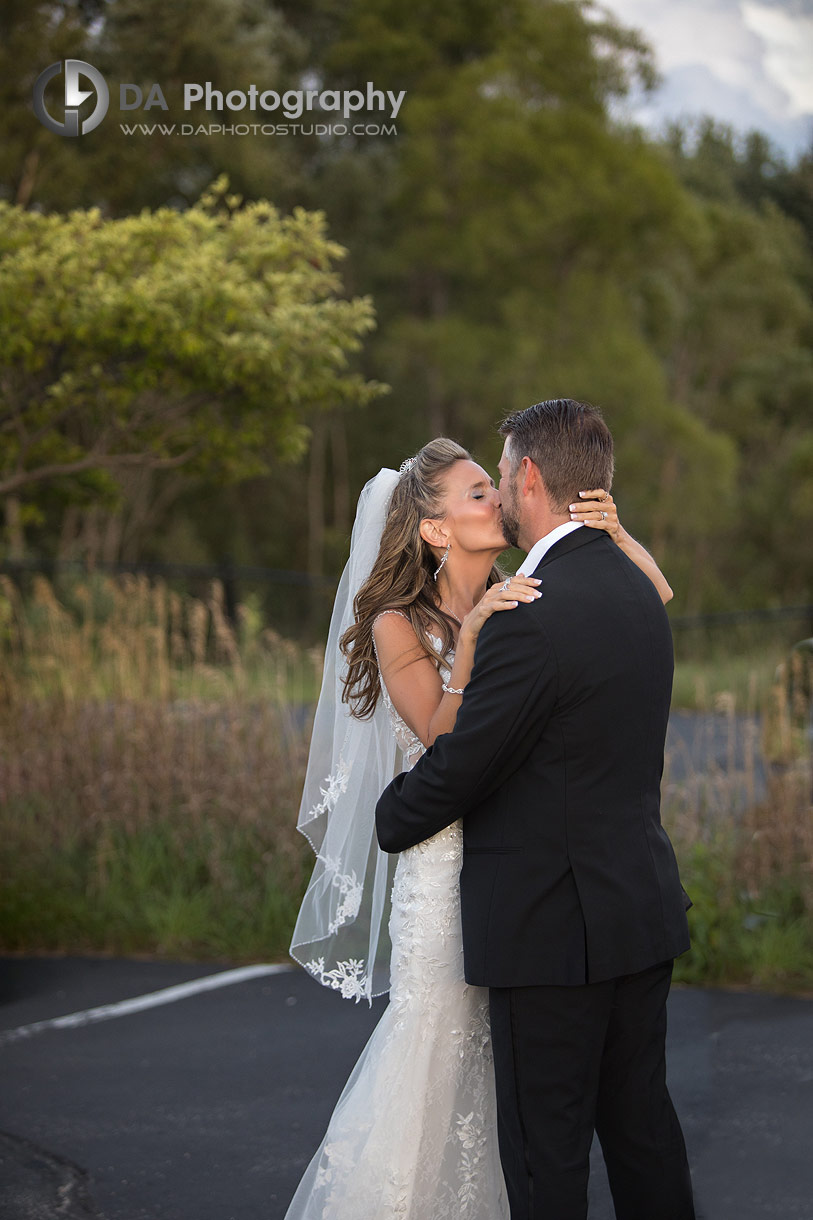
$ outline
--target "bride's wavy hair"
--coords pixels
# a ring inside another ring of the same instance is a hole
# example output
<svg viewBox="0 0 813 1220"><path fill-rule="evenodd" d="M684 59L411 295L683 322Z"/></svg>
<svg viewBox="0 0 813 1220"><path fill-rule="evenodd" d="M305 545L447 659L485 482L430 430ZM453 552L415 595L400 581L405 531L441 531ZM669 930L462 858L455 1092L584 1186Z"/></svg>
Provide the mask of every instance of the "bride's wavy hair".
<svg viewBox="0 0 813 1220"><path fill-rule="evenodd" d="M348 662L342 699L349 704L353 715L360 719L368 718L375 710L381 691L373 634L374 619L384 610L399 610L408 617L424 650L439 667L454 643L453 620L442 608L434 577L438 564L437 556L420 535L420 522L425 518L445 517L445 475L457 461L471 459L469 452L453 440L440 436L424 446L401 475L392 495L377 557L370 575L354 599L355 622L340 639L340 648ZM487 586L505 578L495 565L489 576ZM428 636L430 629L442 642L442 651L438 651Z"/></svg>

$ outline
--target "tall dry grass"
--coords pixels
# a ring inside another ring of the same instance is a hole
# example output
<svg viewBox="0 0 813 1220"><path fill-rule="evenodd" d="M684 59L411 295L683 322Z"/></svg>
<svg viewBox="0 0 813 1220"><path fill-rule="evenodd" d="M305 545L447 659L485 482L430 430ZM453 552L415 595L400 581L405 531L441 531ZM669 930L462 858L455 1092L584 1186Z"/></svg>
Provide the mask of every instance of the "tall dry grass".
<svg viewBox="0 0 813 1220"><path fill-rule="evenodd" d="M43 576L35 576L25 598L8 576L0 576L0 657L2 664L0 695L8 700L57 696L67 700L129 699L173 700L186 697L245 697L253 692L274 702L309 701L318 688L321 660L318 650L305 651L262 624L260 613L252 603L239 606L236 626L227 621L222 584L214 580L205 599L182 594L143 575L99 576L62 581L59 591Z"/></svg>
<svg viewBox="0 0 813 1220"><path fill-rule="evenodd" d="M242 607L236 629L226 621L221 588L215 583L206 599L189 598L141 578L101 579L70 584L61 596L41 577L25 601L6 579L0 588L0 874L0 943L7 949L61 949L259 957L283 955L310 863L309 850L294 828L308 741L305 705L318 687L320 660L263 629L251 607Z"/></svg>
<svg viewBox="0 0 813 1220"><path fill-rule="evenodd" d="M677 847L684 883L696 905L689 914L693 949L676 963L676 978L691 982L743 983L774 989L813 989L813 673L813 651L799 647L773 668L773 681L761 691L765 657L738 701L735 691L714 689L721 675L711 670L702 678L703 688L697 692L697 705L708 710L696 718L699 741L692 743L691 757L705 760L701 769L685 766L686 758L667 757L663 786L664 820Z"/></svg>
<svg viewBox="0 0 813 1220"><path fill-rule="evenodd" d="M313 857L294 827L309 740L309 715L319 688L321 657L292 645L264 627L258 609L242 605L235 627L226 619L221 588L215 583L205 598L188 597L142 578L95 577L54 586L39 578L24 596L0 577L0 947L9 950L66 950L248 959L283 958ZM693 668L696 739L666 761L663 810L694 905L690 915L694 947L677 964L676 977L690 982L751 984L782 989L813 987L813 835L809 726L811 658L799 651L764 683L765 657L757 674L729 689L730 668Z"/></svg>

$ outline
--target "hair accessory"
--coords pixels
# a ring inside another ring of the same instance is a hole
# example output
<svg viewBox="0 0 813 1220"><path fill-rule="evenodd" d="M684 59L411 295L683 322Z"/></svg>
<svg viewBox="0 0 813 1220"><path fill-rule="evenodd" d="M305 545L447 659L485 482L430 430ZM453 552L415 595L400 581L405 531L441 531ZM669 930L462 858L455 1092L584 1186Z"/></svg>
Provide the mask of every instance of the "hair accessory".
<svg viewBox="0 0 813 1220"><path fill-rule="evenodd" d="M410 471L417 461L417 456L413 456L406 459L401 465L399 469L399 476L402 476Z"/></svg>

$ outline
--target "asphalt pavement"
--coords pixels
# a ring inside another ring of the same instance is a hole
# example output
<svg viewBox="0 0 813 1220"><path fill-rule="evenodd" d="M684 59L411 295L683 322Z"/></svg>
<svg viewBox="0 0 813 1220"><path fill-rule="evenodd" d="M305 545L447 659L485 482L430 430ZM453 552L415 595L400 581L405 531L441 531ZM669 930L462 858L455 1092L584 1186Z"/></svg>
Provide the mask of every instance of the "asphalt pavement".
<svg viewBox="0 0 813 1220"><path fill-rule="evenodd" d="M245 979L223 966L104 959L0 957L0 1220L281 1220L297 1181L321 1137L337 1095L386 1001L356 1005L319 986L298 970ZM669 1084L686 1133L700 1215L704 1220L813 1219L813 999L674 987L669 1007ZM155 1007L115 1009L117 1003L203 978L229 985L186 994ZM599 1149L594 1149L590 1220L613 1220ZM39 1023L106 1005L106 1011L59 1026Z"/></svg>

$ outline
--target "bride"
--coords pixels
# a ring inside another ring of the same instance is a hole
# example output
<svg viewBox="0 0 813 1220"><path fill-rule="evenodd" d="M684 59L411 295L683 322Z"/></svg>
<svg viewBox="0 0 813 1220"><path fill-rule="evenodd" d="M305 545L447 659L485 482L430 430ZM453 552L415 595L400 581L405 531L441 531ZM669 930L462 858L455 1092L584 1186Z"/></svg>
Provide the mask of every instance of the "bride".
<svg viewBox="0 0 813 1220"><path fill-rule="evenodd" d="M325 1134L287 1210L287 1220L508 1220L509 1210L499 1158L487 991L464 982L459 903L462 832L460 821L393 860L378 849L373 818L377 797L395 774L410 767L438 735L451 731L473 664L478 633L488 617L544 595L540 580L515 575L507 589L494 561L506 549L499 493L489 475L456 442L438 437L397 471L383 469L361 492L348 560L334 605L298 825L316 851L316 865L294 931L291 953L320 982L357 1001L390 991L390 1002L348 1079ZM621 528L613 501L604 489L588 489L570 514L574 522L605 530L652 580L665 602L672 592L651 556Z"/></svg>

